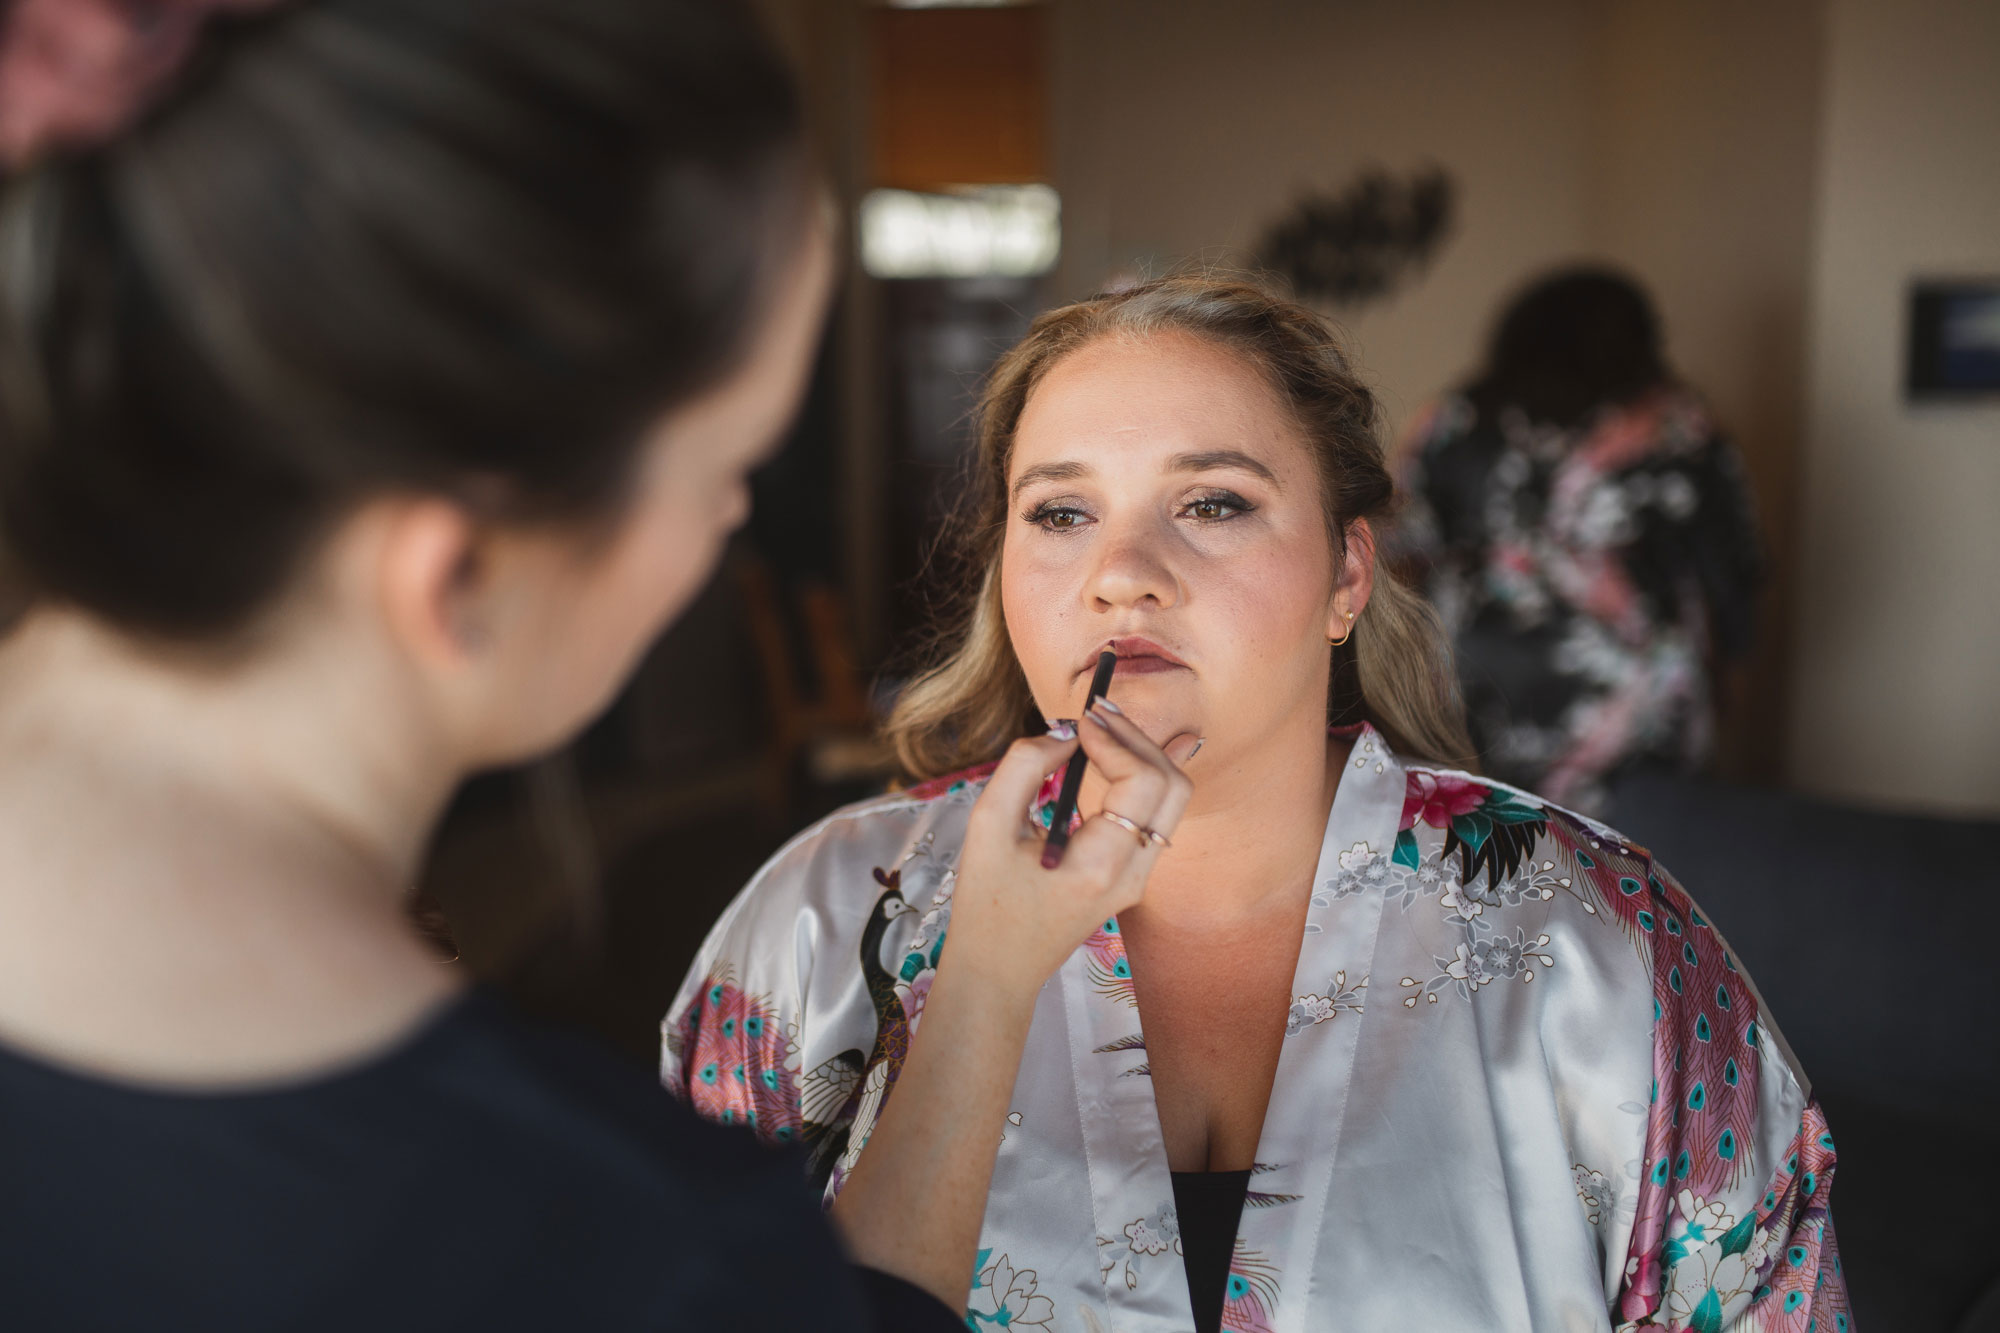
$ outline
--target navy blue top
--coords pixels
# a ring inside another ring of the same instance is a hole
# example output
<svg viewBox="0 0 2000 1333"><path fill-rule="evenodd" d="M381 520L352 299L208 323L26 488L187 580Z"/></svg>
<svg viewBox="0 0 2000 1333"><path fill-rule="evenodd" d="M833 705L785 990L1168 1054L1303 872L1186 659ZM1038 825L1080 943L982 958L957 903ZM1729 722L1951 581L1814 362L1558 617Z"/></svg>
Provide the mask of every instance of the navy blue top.
<svg viewBox="0 0 2000 1333"><path fill-rule="evenodd" d="M85 1077L0 1048L0 1302L8 1326L34 1329L481 1330L506 1329L962 1331L958 1317L913 1285L845 1263L806 1185L802 1162L688 1113L645 1074L576 1037L520 1022L491 994L475 991L454 1002L396 1050L347 1072L274 1089L222 1094L164 1092Z"/></svg>

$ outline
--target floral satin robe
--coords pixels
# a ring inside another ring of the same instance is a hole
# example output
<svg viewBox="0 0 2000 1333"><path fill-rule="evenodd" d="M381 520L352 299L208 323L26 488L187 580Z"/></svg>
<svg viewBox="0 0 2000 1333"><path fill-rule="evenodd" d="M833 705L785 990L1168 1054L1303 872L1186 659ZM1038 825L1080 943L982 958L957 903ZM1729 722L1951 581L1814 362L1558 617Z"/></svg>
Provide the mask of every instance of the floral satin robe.
<svg viewBox="0 0 2000 1333"><path fill-rule="evenodd" d="M1603 826L1500 784L1400 762L1372 728L1359 728L1327 822L1303 940L1271 942L1300 956L1283 1047L1228 1279L1223 1327L1239 1333L1650 1328L1846 1333L1850 1318L1828 1205L1835 1147L1806 1080L1720 936L1651 855ZM892 1091L948 931L955 860L982 772L850 806L780 850L716 925L664 1023L663 1081L703 1114L809 1150L831 1201ZM969 1329L1160 1333L1193 1326L1172 1187L1146 1064L1144 1033L1116 920L1106 921L1042 989L999 1149L966 1316Z"/></svg>
<svg viewBox="0 0 2000 1333"><path fill-rule="evenodd" d="M1738 450L1719 434L1706 404L1689 390L1670 387L1569 431L1531 423L1517 411L1485 415L1465 396L1452 395L1420 414L1399 452L1398 487L1410 501L1386 539L1388 551L1421 567L1423 588L1450 630L1474 740L1492 772L1592 814L1608 809L1615 780L1636 766L1694 770L1706 765L1714 748L1714 671L1749 651L1761 564L1755 520Z"/></svg>

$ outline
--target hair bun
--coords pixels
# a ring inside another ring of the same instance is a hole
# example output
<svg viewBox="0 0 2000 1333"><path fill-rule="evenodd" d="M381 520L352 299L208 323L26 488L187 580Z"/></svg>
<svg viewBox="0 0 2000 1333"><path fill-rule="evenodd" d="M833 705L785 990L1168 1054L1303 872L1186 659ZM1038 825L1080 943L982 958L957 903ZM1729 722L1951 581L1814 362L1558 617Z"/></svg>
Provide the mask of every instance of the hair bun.
<svg viewBox="0 0 2000 1333"><path fill-rule="evenodd" d="M0 187L0 553L29 594L155 638L194 642L234 634L285 591L331 525L372 494L418 490L477 504L497 519L595 518L610 512L655 421L728 375L753 345L774 260L802 235L809 190L796 92L744 0L315 0L272 21L200 27L204 18L268 7L264 0L0 0L0 123L11 151L49 155ZM143 116L109 151L53 152ZM179 68L198 39L200 71Z"/></svg>
<svg viewBox="0 0 2000 1333"><path fill-rule="evenodd" d="M279 0L17 0L0 21L0 167L19 168L50 149L82 147L104 142L132 123L170 82L194 48L202 25L214 12L252 12L273 7Z"/></svg>

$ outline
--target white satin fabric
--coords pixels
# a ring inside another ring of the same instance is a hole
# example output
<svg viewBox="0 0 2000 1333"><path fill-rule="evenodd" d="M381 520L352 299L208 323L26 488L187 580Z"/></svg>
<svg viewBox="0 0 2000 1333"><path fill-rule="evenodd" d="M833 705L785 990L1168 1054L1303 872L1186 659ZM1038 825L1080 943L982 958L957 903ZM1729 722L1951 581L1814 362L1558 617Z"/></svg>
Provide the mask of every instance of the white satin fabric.
<svg viewBox="0 0 2000 1333"><path fill-rule="evenodd" d="M1801 1073L1713 931L1662 870L1610 830L1494 783L1404 764L1367 728L1358 731L1323 836L1304 938L1270 943L1299 955L1285 1040L1238 1235L1223 1326L1243 1333L1366 1330L1834 1329L1847 1327L1844 1288L1827 1213L1833 1151ZM663 1079L704 1113L817 1149L830 1200L889 1095L947 926L957 855L978 777L850 806L804 832L767 863L712 931L664 1024ZM999 1152L967 1314L971 1328L1178 1333L1193 1327L1173 1195L1122 943L1109 921L1041 991Z"/></svg>

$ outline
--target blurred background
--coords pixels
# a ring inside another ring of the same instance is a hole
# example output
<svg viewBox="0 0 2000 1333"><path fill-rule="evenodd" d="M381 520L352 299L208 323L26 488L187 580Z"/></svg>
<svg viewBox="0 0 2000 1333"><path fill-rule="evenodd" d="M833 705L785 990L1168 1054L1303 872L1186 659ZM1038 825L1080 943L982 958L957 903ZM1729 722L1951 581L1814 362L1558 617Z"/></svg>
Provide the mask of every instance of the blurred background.
<svg viewBox="0 0 2000 1333"><path fill-rule="evenodd" d="M1721 675L1714 757L1704 773L1638 772L1619 791L1615 822L1657 852L1723 926L1818 1086L1843 1152L1833 1199L1863 1328L2000 1328L1991 1128L2000 1104L1995 951L1982 933L2000 877L2000 238L2000 5L1984 0L1142 0L896 6L845 0L765 0L807 90L820 153L845 221L848 270L806 410L785 453L758 478L755 515L697 608L657 647L617 705L570 753L469 785L440 836L418 902L447 949L533 1007L593 1027L639 1061L655 1058L658 1021L709 924L762 860L820 813L883 789L892 772L869 734L942 590L921 577L971 435L968 413L984 370L1040 309L1188 265L1268 272L1337 322L1381 395L1390 441L1480 368L1494 320L1526 282L1566 264L1613 265L1651 294L1672 369L1700 392L1740 456L1763 556L1744 653Z"/></svg>

